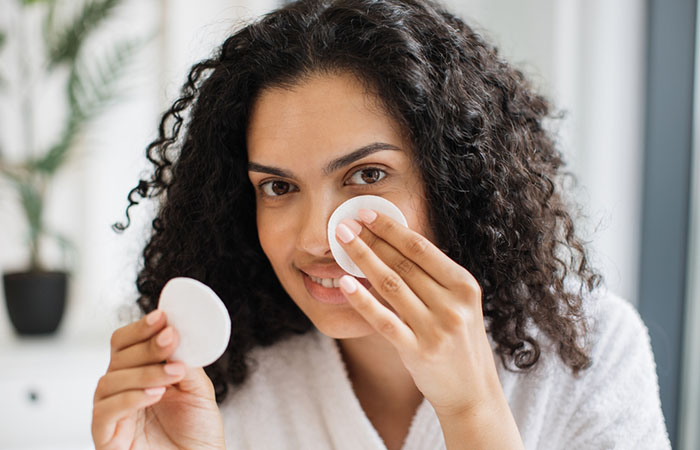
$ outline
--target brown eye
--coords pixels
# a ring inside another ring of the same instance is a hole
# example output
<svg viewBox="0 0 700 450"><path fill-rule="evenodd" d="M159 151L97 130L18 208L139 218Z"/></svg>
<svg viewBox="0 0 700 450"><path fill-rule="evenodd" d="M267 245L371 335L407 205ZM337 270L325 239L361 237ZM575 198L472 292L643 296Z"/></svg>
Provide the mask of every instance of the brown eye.
<svg viewBox="0 0 700 450"><path fill-rule="evenodd" d="M291 188L289 183L283 181L276 180L272 181L269 181L261 185L261 189L266 196L273 197L277 197L285 194L290 192Z"/></svg>
<svg viewBox="0 0 700 450"><path fill-rule="evenodd" d="M289 184L282 182L276 181L272 183L272 190L275 194L276 195L282 195L287 192L288 192L289 188Z"/></svg>
<svg viewBox="0 0 700 450"><path fill-rule="evenodd" d="M356 184L373 184L383 179L386 175L385 171L377 168L366 168L357 171L352 175L351 180Z"/></svg>

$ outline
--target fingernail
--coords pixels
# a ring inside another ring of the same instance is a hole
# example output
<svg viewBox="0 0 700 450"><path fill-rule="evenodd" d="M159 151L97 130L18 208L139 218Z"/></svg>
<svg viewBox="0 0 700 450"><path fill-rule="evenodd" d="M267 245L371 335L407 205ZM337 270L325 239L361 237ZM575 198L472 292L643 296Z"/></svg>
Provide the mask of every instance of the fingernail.
<svg viewBox="0 0 700 450"><path fill-rule="evenodd" d="M350 219L344 219L344 220L340 222L344 224L347 226L353 231L355 235L359 235L361 233L362 229L362 225L358 222L356 220Z"/></svg>
<svg viewBox="0 0 700 450"><path fill-rule="evenodd" d="M164 347L171 343L173 339L173 334L172 329L168 327L159 334L156 340L156 342L159 346Z"/></svg>
<svg viewBox="0 0 700 450"><path fill-rule="evenodd" d="M169 375L176 376L180 376L184 374L185 372L185 368L180 364L171 363L163 366L164 371Z"/></svg>
<svg viewBox="0 0 700 450"><path fill-rule="evenodd" d="M161 316L161 310L156 309L148 314L147 316L146 314L146 322L148 325L152 325L156 323L159 319Z"/></svg>
<svg viewBox="0 0 700 450"><path fill-rule="evenodd" d="M156 396L160 395L164 393L166 389L166 387L156 387L154 388L150 388L144 389L144 391L147 395L152 396Z"/></svg>
<svg viewBox="0 0 700 450"><path fill-rule="evenodd" d="M357 214L364 223L370 224L376 219L377 215L374 211L365 209L360 209L357 213Z"/></svg>
<svg viewBox="0 0 700 450"><path fill-rule="evenodd" d="M344 244L345 242L346 244L350 242L354 239L354 235L351 230L347 226L342 223L337 226L336 230L336 234Z"/></svg>
<svg viewBox="0 0 700 450"><path fill-rule="evenodd" d="M357 289L357 285L355 279L347 275L343 275L345 276L342 276L339 282L340 286L341 286L342 290L349 294L350 294L354 293Z"/></svg>

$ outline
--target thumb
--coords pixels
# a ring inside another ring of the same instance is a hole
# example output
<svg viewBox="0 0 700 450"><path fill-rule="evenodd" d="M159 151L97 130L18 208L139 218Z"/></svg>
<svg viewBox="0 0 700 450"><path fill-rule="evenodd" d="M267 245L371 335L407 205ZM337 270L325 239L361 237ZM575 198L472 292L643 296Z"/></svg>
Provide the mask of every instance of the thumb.
<svg viewBox="0 0 700 450"><path fill-rule="evenodd" d="M215 391L212 383L202 367L196 368L186 366L185 376L177 385L178 389L183 392L210 399L215 399Z"/></svg>

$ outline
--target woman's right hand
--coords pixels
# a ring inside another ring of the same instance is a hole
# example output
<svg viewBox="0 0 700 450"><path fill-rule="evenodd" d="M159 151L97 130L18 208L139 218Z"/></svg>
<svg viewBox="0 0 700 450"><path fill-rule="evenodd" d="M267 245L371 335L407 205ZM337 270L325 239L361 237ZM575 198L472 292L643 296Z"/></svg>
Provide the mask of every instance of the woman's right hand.
<svg viewBox="0 0 700 450"><path fill-rule="evenodd" d="M222 418L216 403L213 385L202 368L188 368L181 362L167 361L178 346L178 336L174 328L168 325L164 312L156 310L140 320L118 329L113 333L111 341L111 358L107 373L100 379L95 392L93 409L92 436L96 449L156 449L225 448Z"/></svg>

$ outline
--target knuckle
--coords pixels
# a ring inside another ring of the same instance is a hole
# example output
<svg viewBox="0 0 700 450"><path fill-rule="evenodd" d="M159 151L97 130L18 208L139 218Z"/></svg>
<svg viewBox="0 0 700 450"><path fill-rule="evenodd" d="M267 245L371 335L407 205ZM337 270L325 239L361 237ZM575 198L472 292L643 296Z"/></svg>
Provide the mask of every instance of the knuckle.
<svg viewBox="0 0 700 450"><path fill-rule="evenodd" d="M405 276L409 274L413 269L415 265L411 261L406 258L402 258L394 264L393 269L401 276Z"/></svg>
<svg viewBox="0 0 700 450"><path fill-rule="evenodd" d="M384 220L386 221L382 221L381 230L382 232L386 234L390 234L396 232L398 227L396 223L388 220Z"/></svg>
<svg viewBox="0 0 700 450"><path fill-rule="evenodd" d="M385 275L382 280L380 285L382 290L387 293L394 293L398 291L400 287L400 281L398 276L393 274Z"/></svg>
<svg viewBox="0 0 700 450"><path fill-rule="evenodd" d="M483 292L480 284L475 280L474 280L472 284L473 285L472 290L473 288L473 293L480 299L482 298Z"/></svg>
<svg viewBox="0 0 700 450"><path fill-rule="evenodd" d="M377 246L380 241L378 237L372 233L366 233L369 234L365 237L363 237L363 240L368 247L374 250Z"/></svg>
<svg viewBox="0 0 700 450"><path fill-rule="evenodd" d="M421 346L420 353L422 360L429 362L434 361L436 357L440 354L441 342L441 338L437 337L430 339L425 339Z"/></svg>
<svg viewBox="0 0 700 450"><path fill-rule="evenodd" d="M456 279L456 286L463 292L470 295L476 295L480 297L482 292L481 287L474 277L465 269L460 267L456 272L454 276Z"/></svg>
<svg viewBox="0 0 700 450"><path fill-rule="evenodd" d="M465 292L469 294L471 298L476 298L481 299L481 288L479 284L472 278L470 279L465 279L463 288Z"/></svg>
<svg viewBox="0 0 700 450"><path fill-rule="evenodd" d="M382 319L379 324L378 328L381 333L385 335L394 335L396 331L396 328L391 320L387 319Z"/></svg>
<svg viewBox="0 0 700 450"><path fill-rule="evenodd" d="M105 374L99 378L95 391L93 399L97 399L103 397L103 393L108 391L109 383L108 378Z"/></svg>
<svg viewBox="0 0 700 450"><path fill-rule="evenodd" d="M424 237L417 235L413 235L410 239L407 245L408 253L409 251L410 256L418 257L424 254L428 247L427 241Z"/></svg>
<svg viewBox="0 0 700 450"><path fill-rule="evenodd" d="M466 310L462 308L450 308L445 311L443 318L443 323L445 328L450 332L459 330L463 329L466 325L468 321L468 314Z"/></svg>
<svg viewBox="0 0 700 450"><path fill-rule="evenodd" d="M119 342L120 338L120 330L116 330L116 331L112 333L110 340L110 347L112 351L116 351L117 350L117 346Z"/></svg>
<svg viewBox="0 0 700 450"><path fill-rule="evenodd" d="M372 310L372 305L367 299L361 298L355 301L355 308L361 312L364 313L370 313Z"/></svg>
<svg viewBox="0 0 700 450"><path fill-rule="evenodd" d="M122 354L121 352L116 352L118 353L114 353L110 359L110 362L107 371L108 373L115 370L119 367L121 366Z"/></svg>

